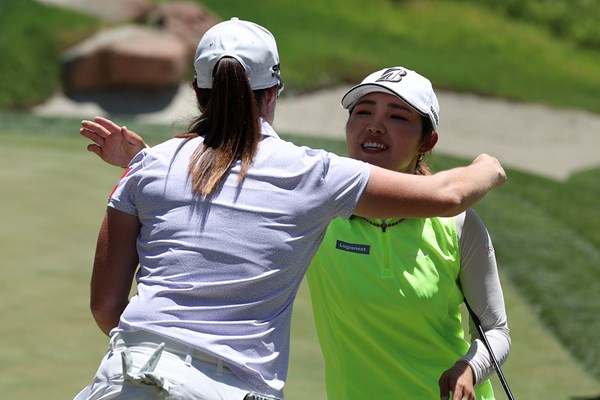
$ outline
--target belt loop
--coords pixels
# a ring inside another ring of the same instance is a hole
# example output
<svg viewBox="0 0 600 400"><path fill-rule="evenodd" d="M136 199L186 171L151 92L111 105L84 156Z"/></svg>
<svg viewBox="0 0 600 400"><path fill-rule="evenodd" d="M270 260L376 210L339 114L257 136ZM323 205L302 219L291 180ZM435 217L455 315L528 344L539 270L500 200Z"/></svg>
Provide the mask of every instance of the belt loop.
<svg viewBox="0 0 600 400"><path fill-rule="evenodd" d="M117 338L119 335L119 333L116 333L110 337L109 344L109 349L111 354L114 353L115 341L116 343Z"/></svg>
<svg viewBox="0 0 600 400"><path fill-rule="evenodd" d="M185 358L184 362L188 367L191 366L193 358L193 354L194 350L192 347L187 347L186 352Z"/></svg>
<svg viewBox="0 0 600 400"><path fill-rule="evenodd" d="M223 365L224 365L223 361L219 358L217 360L217 368L216 372L217 376L222 376L223 372Z"/></svg>

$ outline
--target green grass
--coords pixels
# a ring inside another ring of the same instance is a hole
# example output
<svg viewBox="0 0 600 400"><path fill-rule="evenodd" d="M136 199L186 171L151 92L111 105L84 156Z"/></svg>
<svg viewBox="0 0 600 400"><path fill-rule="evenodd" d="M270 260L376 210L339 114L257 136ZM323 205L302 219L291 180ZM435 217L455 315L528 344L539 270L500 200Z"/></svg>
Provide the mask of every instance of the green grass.
<svg viewBox="0 0 600 400"><path fill-rule="evenodd" d="M93 245L109 190L115 182L114 171L105 170L86 154L76 140L64 137L14 136L3 135L0 139L0 181L3 187L2 223L0 227L0 240L3 256L2 267L3 277L0 281L0 313L3 317L0 333L3 342L0 354L0 385L5 399L59 399L72 398L77 386L89 379L106 344L100 333L95 327L87 308L88 284Z"/></svg>
<svg viewBox="0 0 600 400"><path fill-rule="evenodd" d="M85 152L86 141L77 134L78 120L37 118L24 114L0 113L0 181L4 189L3 223L0 227L0 240L3 250L3 278L0 282L0 311L4 319L0 331L4 345L0 357L0 384L5 399L40 398L51 400L68 398L89 382L107 345L106 340L95 325L88 310L89 280L96 237L108 194L118 178L121 170L102 164L95 155ZM598 302L592 297L598 288L598 245L593 230L583 233L600 218L579 194L585 181L587 192L596 193L600 187L597 170L583 173L563 183L509 170L510 179L505 187L490 194L477 208L491 232L496 246L513 337L513 350L504 370L517 399L547 399L595 398L600 392L600 383L585 371L597 367ZM287 396L289 400L324 399L324 369L317 343L307 289L303 284L294 308L291 359ZM326 148L344 155L346 146L340 141L285 135L297 143ZM169 136L169 127L129 124L155 143ZM433 166L439 169L466 162L437 154ZM494 386L499 399L503 399L502 388L496 380ZM581 212L579 217L571 216L570 209Z"/></svg>
<svg viewBox="0 0 600 400"><path fill-rule="evenodd" d="M0 109L13 108L22 108L36 104L47 98L60 88L60 53L89 35L101 26L98 21L90 17L48 6L32 0L3 0L0 4L0 24L2 31L0 38L0 94Z"/></svg>
<svg viewBox="0 0 600 400"><path fill-rule="evenodd" d="M568 181L562 183L516 171L511 171L505 187L490 194L487 199L476 207L490 230L494 241L500 266L549 331L553 332L576 359L586 366L595 377L600 377L600 365L596 362L600 356L600 348L597 344L597 334L600 324L597 317L600 313L600 303L594 300L600 288L600 237L597 227L600 220L598 209L600 168L573 175ZM454 163L444 163L444 157L438 157L444 168Z"/></svg>
<svg viewBox="0 0 600 400"><path fill-rule="evenodd" d="M524 2L517 0L469 0L472 2L480 4L484 3L493 10L515 18L542 26L558 38L570 40L583 47L600 49L600 28L597 23L600 13L600 3L592 0L531 0Z"/></svg>

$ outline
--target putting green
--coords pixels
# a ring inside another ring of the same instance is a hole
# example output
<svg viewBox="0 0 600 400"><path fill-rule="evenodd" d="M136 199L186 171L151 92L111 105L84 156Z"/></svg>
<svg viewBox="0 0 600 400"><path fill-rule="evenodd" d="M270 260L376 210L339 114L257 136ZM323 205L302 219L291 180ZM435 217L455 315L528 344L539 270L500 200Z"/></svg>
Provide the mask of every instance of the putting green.
<svg viewBox="0 0 600 400"><path fill-rule="evenodd" d="M0 135L0 181L2 185L2 223L0 229L3 257L2 267L3 277L0 281L0 312L3 317L0 333L4 346L0 356L0 385L3 389L3 399L42 398L47 400L72 398L76 392L89 382L107 345L107 340L95 326L88 309L88 288L96 236L107 195L119 176L120 170L102 164L92 155L84 151L86 143L84 139ZM589 377L541 323L507 279L503 278L513 345L511 355L503 370L517 399L552 399L595 398L600 394L600 383ZM304 282L294 306L291 362L286 400L325 399L323 364L317 342L307 288ZM502 388L496 380L494 385L498 400L504 398Z"/></svg>

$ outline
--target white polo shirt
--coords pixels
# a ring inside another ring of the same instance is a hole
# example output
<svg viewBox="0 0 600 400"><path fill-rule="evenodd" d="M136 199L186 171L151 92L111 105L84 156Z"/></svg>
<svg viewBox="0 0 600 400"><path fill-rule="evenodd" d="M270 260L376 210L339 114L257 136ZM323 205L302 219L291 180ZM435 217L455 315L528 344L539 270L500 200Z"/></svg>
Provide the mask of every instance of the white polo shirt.
<svg viewBox="0 0 600 400"><path fill-rule="evenodd" d="M116 331L145 330L171 338L223 359L230 369L260 392L281 397L287 373L292 302L309 263L320 243L330 221L337 216L350 217L367 183L370 169L368 164L322 151L298 146L280 139L268 124L262 121L262 136L255 158L242 184L238 186L239 162L235 165L213 196L205 200L192 192L188 171L190 156L203 139L199 137L186 142L182 139L173 139L141 152L132 160L129 171L120 181L109 202L109 206L126 213L138 216L142 226L137 244L141 269L136 276L138 291L125 310Z"/></svg>

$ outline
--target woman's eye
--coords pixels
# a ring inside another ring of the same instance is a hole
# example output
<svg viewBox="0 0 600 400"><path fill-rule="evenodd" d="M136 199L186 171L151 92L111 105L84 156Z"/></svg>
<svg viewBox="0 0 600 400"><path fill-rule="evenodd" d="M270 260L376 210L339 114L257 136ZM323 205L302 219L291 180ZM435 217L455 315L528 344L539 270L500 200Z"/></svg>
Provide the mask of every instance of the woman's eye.
<svg viewBox="0 0 600 400"><path fill-rule="evenodd" d="M403 121L407 119L404 116L400 115L392 115L391 118L394 119L399 120L403 120Z"/></svg>

